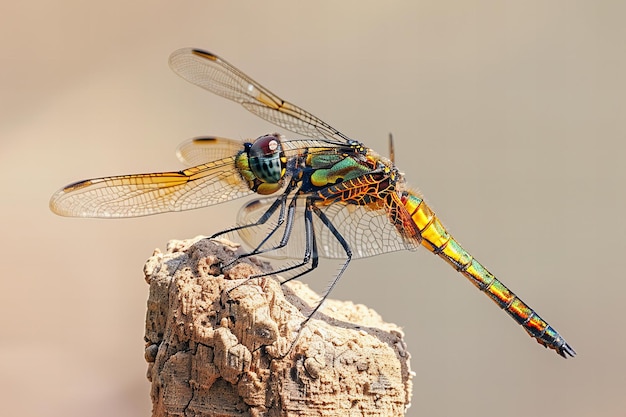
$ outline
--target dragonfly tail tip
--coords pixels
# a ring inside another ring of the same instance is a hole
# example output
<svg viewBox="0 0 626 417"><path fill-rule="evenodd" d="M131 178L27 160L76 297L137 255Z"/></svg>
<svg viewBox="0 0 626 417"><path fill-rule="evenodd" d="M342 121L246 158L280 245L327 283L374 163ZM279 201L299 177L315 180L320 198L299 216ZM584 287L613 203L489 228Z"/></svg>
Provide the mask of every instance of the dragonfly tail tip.
<svg viewBox="0 0 626 417"><path fill-rule="evenodd" d="M565 343L561 348L559 352L564 358L567 358L568 356L567 355L571 356L570 357L574 357L576 356L576 352L569 344Z"/></svg>

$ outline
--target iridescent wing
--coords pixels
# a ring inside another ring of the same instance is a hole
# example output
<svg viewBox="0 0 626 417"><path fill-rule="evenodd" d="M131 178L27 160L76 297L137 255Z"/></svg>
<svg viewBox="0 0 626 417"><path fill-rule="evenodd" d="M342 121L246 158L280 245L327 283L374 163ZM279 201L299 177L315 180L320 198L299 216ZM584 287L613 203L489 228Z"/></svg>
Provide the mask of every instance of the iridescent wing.
<svg viewBox="0 0 626 417"><path fill-rule="evenodd" d="M385 209L374 209L370 207L337 202L330 205L319 207L349 244L353 252L353 259L368 257L390 252L405 250L416 250L420 245L419 240L403 237L391 222ZM305 249L304 211L305 197L299 199L291 233L288 244L283 248L263 254L268 257L277 258L302 259ZM347 254L332 233L314 214L313 221L319 256L324 258L345 259ZM261 198L250 201L240 209L238 216L238 224L248 224L253 223L261 217L275 200L274 198ZM276 213L267 224L239 230L239 236L250 249L255 249L268 234L277 221ZM283 236L284 227L282 227L264 244L263 248L276 246Z"/></svg>
<svg viewBox="0 0 626 417"><path fill-rule="evenodd" d="M278 126L299 134L314 138L323 138L337 142L347 142L349 138L322 120L293 104L282 99L221 58L209 52L190 48L185 48L175 51L170 57L169 62L173 71L186 80L209 91L238 103L254 114Z"/></svg>
<svg viewBox="0 0 626 417"><path fill-rule="evenodd" d="M61 216L112 218L145 216L159 213L194 209L212 205L248 195L253 193L241 178L235 167L234 155L180 171L107 177L85 180L66 186L55 193L50 200L50 209Z"/></svg>

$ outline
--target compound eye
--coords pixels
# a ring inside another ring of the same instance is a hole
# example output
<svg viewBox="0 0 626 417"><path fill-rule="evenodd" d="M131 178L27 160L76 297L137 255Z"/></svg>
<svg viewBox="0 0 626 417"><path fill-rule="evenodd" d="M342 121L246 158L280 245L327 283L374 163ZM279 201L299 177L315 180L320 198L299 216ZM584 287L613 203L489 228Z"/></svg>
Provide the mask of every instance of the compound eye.
<svg viewBox="0 0 626 417"><path fill-rule="evenodd" d="M263 182L275 184L279 182L284 174L284 165L281 158L282 148L278 135L265 135L257 139L250 147L248 151L248 156L250 168L257 179Z"/></svg>
<svg viewBox="0 0 626 417"><path fill-rule="evenodd" d="M249 151L249 157L266 157L281 153L280 141L278 137L274 135L266 135L258 138L252 145Z"/></svg>

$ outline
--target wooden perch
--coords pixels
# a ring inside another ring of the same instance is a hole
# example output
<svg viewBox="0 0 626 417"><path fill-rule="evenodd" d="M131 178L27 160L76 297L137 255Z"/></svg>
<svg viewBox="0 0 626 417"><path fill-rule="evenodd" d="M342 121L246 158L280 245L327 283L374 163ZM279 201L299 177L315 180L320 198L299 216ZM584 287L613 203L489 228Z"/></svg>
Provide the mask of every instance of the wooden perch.
<svg viewBox="0 0 626 417"><path fill-rule="evenodd" d="M384 323L378 314L362 305L331 300L297 333L305 317L301 311L310 310L321 298L297 280L281 286L274 276L255 279L238 286L250 275L269 270L270 265L255 258L247 258L222 271L220 266L228 263L238 252L238 246L228 241L198 238L191 240L169 242L166 253L156 250L143 269L150 288L146 321L146 359L149 364L147 375L152 384L153 416L403 416L411 398L411 370L402 332L396 325Z"/></svg>

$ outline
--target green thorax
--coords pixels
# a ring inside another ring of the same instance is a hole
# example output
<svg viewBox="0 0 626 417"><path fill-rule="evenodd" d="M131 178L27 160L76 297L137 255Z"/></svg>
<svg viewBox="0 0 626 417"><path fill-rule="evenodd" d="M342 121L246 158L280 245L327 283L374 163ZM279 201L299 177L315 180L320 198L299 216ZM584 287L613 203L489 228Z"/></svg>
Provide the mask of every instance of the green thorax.
<svg viewBox="0 0 626 417"><path fill-rule="evenodd" d="M313 169L310 179L313 186L319 187L323 187L341 182L350 180L371 172L375 165L370 160L363 158L360 154L358 157L351 155L336 153L326 153L321 150L318 152L313 152L307 155L306 166Z"/></svg>

